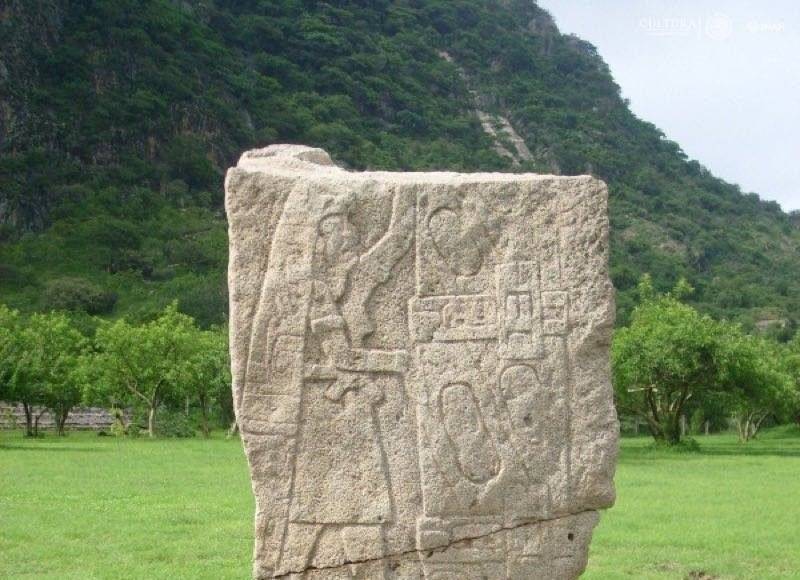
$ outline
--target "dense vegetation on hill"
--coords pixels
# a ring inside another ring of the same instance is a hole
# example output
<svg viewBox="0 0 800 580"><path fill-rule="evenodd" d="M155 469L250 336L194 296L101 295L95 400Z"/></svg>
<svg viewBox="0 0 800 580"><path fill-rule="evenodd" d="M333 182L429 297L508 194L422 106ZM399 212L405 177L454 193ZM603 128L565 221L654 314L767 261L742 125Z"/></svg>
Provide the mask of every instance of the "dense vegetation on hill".
<svg viewBox="0 0 800 580"><path fill-rule="evenodd" d="M173 299L204 325L225 321L226 236L222 202L222 175L242 150L275 142L298 142L325 147L337 161L354 168L496 170L594 174L608 182L612 197L612 266L622 321L627 318L640 274L650 271L658 288L670 288L683 275L697 290L692 298L702 310L751 323L795 318L800 307L800 229L779 207L715 178L652 125L636 118L629 110L607 68L590 44L559 33L548 14L528 0L406 0L313 2L302 0L7 0L0 5L0 301L25 310L61 308L146 319ZM482 128L475 109L508 118L533 156L516 164L497 152L497 144Z"/></svg>

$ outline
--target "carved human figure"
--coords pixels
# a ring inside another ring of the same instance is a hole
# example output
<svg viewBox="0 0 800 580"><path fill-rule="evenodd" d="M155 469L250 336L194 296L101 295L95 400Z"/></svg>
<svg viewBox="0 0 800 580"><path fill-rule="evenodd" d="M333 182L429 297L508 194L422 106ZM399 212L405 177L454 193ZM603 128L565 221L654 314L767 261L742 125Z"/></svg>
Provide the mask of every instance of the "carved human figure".
<svg viewBox="0 0 800 580"><path fill-rule="evenodd" d="M375 374L388 369L364 367L356 353L366 351L352 348L349 322L342 309L352 278L357 275L357 265L366 266L358 252L359 244L358 235L347 217L346 201L331 204L319 222L313 256L315 275L309 318L312 336L317 340L322 352L316 361L308 361L313 368L303 390L303 420L298 444L294 483L284 554L292 554L293 561L283 560L283 569L307 570L316 556L321 542L326 543L326 557L352 562L343 573L345 577L379 579L385 576L385 564L379 560L383 553L384 527L392 518L390 486L375 409L385 398Z"/></svg>

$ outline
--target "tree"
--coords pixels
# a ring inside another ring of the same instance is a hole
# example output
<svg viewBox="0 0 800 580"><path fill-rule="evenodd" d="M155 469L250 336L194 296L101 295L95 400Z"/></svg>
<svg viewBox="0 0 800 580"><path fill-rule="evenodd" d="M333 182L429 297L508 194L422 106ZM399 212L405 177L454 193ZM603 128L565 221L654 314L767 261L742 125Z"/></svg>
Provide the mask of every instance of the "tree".
<svg viewBox="0 0 800 580"><path fill-rule="evenodd" d="M19 313L15 310L11 310L4 305L0 305L0 400L5 400L11 402L18 402L22 404L26 414L26 436L33 436L33 425L31 408L33 403L33 394L25 389L20 389L16 379L16 371L22 351L21 334L22 325Z"/></svg>
<svg viewBox="0 0 800 580"><path fill-rule="evenodd" d="M729 427L730 411L728 403L721 395L709 393L704 397L690 399L687 406L686 414L690 419L689 427L693 433L709 435L711 431L718 431L725 430Z"/></svg>
<svg viewBox="0 0 800 580"><path fill-rule="evenodd" d="M730 353L727 358L730 362L730 387L725 396L737 425L737 429L740 442L746 442L756 437L764 421L769 417L785 411L791 406L793 395L792 379L785 361L785 356L778 344L770 340L760 337L743 335L736 326L727 342Z"/></svg>
<svg viewBox="0 0 800 580"><path fill-rule="evenodd" d="M800 330L787 345L784 351L784 360L786 365L786 369L790 377L790 398L789 405L792 418L800 428Z"/></svg>
<svg viewBox="0 0 800 580"><path fill-rule="evenodd" d="M45 410L51 410L59 435L63 435L65 423L71 409L80 402L82 395L80 383L76 378L76 372L88 342L79 331L73 327L68 317L61 313L34 314L24 321L17 314L4 308L0 313L3 328L0 339L3 362L3 382L6 386L5 398L22 403L26 417L26 436L38 436L38 421ZM42 407L34 416L36 404Z"/></svg>
<svg viewBox="0 0 800 580"><path fill-rule="evenodd" d="M80 403L82 396L82 388L77 376L82 359L87 347L87 340L72 324L68 317L61 313L32 314L25 330L30 357L29 363L35 372L34 379L38 381L43 406L51 411L58 434L63 437L65 424L71 409Z"/></svg>
<svg viewBox="0 0 800 580"><path fill-rule="evenodd" d="M47 284L43 296L43 304L45 309L52 310L63 310L77 312L85 312L89 314L107 314L112 311L117 298L114 293L106 291L90 281L73 277L51 279Z"/></svg>
<svg viewBox="0 0 800 580"><path fill-rule="evenodd" d="M197 331L195 341L195 353L191 360L191 377L187 385L188 394L196 397L201 413L201 427L204 437L208 437L210 433L209 422L209 414L212 403L225 401L225 397L230 397L231 379L227 334L217 329L207 331Z"/></svg>
<svg viewBox="0 0 800 580"><path fill-rule="evenodd" d="M726 379L726 362L723 357L725 353L720 347L720 324L679 301L676 295L684 296L688 292L685 283L680 283L672 294L662 295L656 294L649 279L645 276L640 284L641 303L634 309L630 325L617 331L612 346L612 359L615 390L619 412L626 412L642 417L647 423L651 433L657 441L675 445L681 441L681 417L690 398L722 390Z"/></svg>
<svg viewBox="0 0 800 580"><path fill-rule="evenodd" d="M140 325L134 325L122 320L106 324L97 329L96 340L97 353L94 358L96 378L90 391L90 398L99 398L114 403L125 401L144 406L148 414L148 436L153 437L156 432L155 418L157 409L166 400L179 396L184 385L191 380L197 331L192 318L179 312L174 302L169 306L153 321Z"/></svg>

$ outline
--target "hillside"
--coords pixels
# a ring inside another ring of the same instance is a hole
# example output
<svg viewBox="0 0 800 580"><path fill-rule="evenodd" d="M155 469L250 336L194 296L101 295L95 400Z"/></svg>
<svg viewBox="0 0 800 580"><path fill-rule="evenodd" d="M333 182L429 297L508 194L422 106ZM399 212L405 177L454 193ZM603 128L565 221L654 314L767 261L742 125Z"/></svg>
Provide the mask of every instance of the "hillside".
<svg viewBox="0 0 800 580"><path fill-rule="evenodd" d="M800 309L800 228L778 207L715 177L650 124L633 116L603 61L589 43L559 33L548 14L528 0L305 1L301 0L4 0L0 10L0 301L26 310L66 306L102 314L145 317L172 299L206 325L225 319L226 234L222 205L222 175L244 149L276 142L297 142L326 148L337 161L352 168L534 171L565 174L591 173L607 181L612 195L612 268L622 322L628 314L639 275L649 271L662 289L684 275L696 288L694 299L702 309L752 325L759 321L794 319Z"/></svg>

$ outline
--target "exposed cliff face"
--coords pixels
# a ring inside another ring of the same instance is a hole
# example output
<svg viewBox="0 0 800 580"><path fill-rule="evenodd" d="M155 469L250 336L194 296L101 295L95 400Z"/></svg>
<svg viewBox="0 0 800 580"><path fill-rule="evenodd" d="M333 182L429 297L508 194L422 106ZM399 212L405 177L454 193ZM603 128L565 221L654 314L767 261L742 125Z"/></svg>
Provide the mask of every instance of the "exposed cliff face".
<svg viewBox="0 0 800 580"><path fill-rule="evenodd" d="M469 93L474 100L475 112L483 130L492 140L494 144L493 149L500 156L511 161L513 167L519 167L521 162L535 160L524 140L515 130L508 119L500 113L491 113L481 110L482 104L491 101L476 90L470 88ZM469 88L469 78L465 71L458 65L447 51L439 51L440 56L447 62L456 66L460 77Z"/></svg>
<svg viewBox="0 0 800 580"><path fill-rule="evenodd" d="M121 310L174 297L199 304L211 293L199 290L198 279L222 279L224 256L220 211L222 172L245 149L277 142L299 142L326 148L338 162L357 169L526 171L569 174L592 173L608 182L611 194L613 275L623 316L630 306L636 279L647 270L663 288L685 275L697 288L697 302L720 315L791 318L800 307L800 282L789 274L800 268L799 231L775 204L765 203L712 176L654 127L632 115L604 63L590 43L559 33L549 15L528 0L441 0L319 3L302 0L84 0L8 0L0 5L0 238L10 242L0 249L0 299L30 308L41 306L29 296L54 277L79 275L119 291ZM217 298L201 308L224 308Z"/></svg>
<svg viewBox="0 0 800 580"><path fill-rule="evenodd" d="M0 7L0 111L0 152L16 154L30 143L52 148L55 144L49 139L53 132L45 111L40 110L26 97L37 90L44 55L51 56L60 43L63 16L64 2L53 0L9 0ZM40 229L44 226L49 203L49 197L33 190L26 196L13 196L5 191L0 191L0 224L9 224L20 230Z"/></svg>

